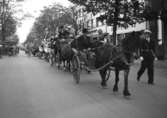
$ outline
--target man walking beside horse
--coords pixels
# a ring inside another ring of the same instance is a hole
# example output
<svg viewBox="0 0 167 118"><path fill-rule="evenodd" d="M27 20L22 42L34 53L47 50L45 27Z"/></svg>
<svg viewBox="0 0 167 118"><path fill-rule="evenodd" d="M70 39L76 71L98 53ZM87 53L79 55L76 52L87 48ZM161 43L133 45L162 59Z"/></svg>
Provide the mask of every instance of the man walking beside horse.
<svg viewBox="0 0 167 118"><path fill-rule="evenodd" d="M154 67L155 51L155 45L154 41L150 39L151 31L149 30L145 30L144 33L144 39L142 39L141 44L141 55L143 59L142 58L141 66L137 74L137 81L140 81L140 79L142 75L145 71L147 68L148 73L147 71L148 75L148 84L152 84L150 85L154 84Z"/></svg>

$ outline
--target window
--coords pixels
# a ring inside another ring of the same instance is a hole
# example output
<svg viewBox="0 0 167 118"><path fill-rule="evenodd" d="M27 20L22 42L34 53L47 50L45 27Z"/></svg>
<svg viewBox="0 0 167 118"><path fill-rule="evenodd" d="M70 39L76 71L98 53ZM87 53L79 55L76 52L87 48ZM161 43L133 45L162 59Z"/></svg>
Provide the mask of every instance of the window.
<svg viewBox="0 0 167 118"><path fill-rule="evenodd" d="M87 20L86 25L89 30L89 21L88 22Z"/></svg>
<svg viewBox="0 0 167 118"><path fill-rule="evenodd" d="M99 26L103 25L102 24L101 20L99 23Z"/></svg>
<svg viewBox="0 0 167 118"><path fill-rule="evenodd" d="M96 27L96 19L93 19L93 27Z"/></svg>
<svg viewBox="0 0 167 118"><path fill-rule="evenodd" d="M78 13L79 18L81 15L81 10L79 8Z"/></svg>
<svg viewBox="0 0 167 118"><path fill-rule="evenodd" d="M105 21L102 21L102 25L105 25Z"/></svg>
<svg viewBox="0 0 167 118"><path fill-rule="evenodd" d="M93 28L93 19L91 19L91 28Z"/></svg>
<svg viewBox="0 0 167 118"><path fill-rule="evenodd" d="M98 22L99 22L96 18L96 27L100 26L99 25Z"/></svg>

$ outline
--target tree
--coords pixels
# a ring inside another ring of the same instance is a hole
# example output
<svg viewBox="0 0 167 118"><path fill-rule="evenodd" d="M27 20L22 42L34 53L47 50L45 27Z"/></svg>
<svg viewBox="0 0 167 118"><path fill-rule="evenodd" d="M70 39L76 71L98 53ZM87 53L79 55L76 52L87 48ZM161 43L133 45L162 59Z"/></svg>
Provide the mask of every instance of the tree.
<svg viewBox="0 0 167 118"><path fill-rule="evenodd" d="M16 26L17 24L14 18L10 16L11 17L8 17L5 21L5 32L4 33L5 37L7 37L13 35L16 31Z"/></svg>
<svg viewBox="0 0 167 118"><path fill-rule="evenodd" d="M71 9L64 7L58 4L53 4L52 6L46 7L41 11L41 15L37 18L36 19L34 23L33 27L27 38L26 43L30 42L34 42L34 43L38 40L39 43L40 45L41 39L47 38L45 37L48 36L55 35L58 28L59 27L63 25L72 25L74 27L76 24L73 19L71 11Z"/></svg>
<svg viewBox="0 0 167 118"><path fill-rule="evenodd" d="M116 44L116 38L117 30L117 26L125 27L126 28L130 25L134 25L134 24L143 22L145 19L143 15L144 9L144 3L137 0L68 0L75 4L80 5L85 7L85 11L89 12L87 13L91 13L94 15L101 13L101 14L97 19L100 21L106 21L106 22L108 26L112 26L113 30L113 43Z"/></svg>
<svg viewBox="0 0 167 118"><path fill-rule="evenodd" d="M9 44L10 45L17 45L19 43L19 39L17 35L15 34L9 37L7 37L7 40L6 38L5 43Z"/></svg>
<svg viewBox="0 0 167 118"><path fill-rule="evenodd" d="M1 8L0 16L1 26L1 30L0 35L2 36L1 39L3 41L5 41L6 37L8 37L14 34L16 30L16 26L17 22L14 16L14 11L15 13L14 9L14 5L12 0L9 0L5 1L7 0L2 0L2 6L0 6Z"/></svg>
<svg viewBox="0 0 167 118"><path fill-rule="evenodd" d="M71 13L73 21L75 32L76 36L78 32L79 27L78 29L77 22L77 20L78 18L76 10L75 11L76 6L72 6L72 8L71 6L69 11L71 11Z"/></svg>

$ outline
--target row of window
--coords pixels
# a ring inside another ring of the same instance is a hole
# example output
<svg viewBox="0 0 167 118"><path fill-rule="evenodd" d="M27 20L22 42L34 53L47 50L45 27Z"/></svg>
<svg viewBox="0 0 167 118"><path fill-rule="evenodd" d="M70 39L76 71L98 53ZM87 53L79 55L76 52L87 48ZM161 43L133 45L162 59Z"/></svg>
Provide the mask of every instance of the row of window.
<svg viewBox="0 0 167 118"><path fill-rule="evenodd" d="M90 19L86 21L85 21L82 19L78 21L78 25L83 25L88 28L92 28L90 29L97 27L105 25L105 21L103 22L98 21L97 19Z"/></svg>
<svg viewBox="0 0 167 118"><path fill-rule="evenodd" d="M83 17L84 16L84 12L83 9L79 9L76 13L77 17Z"/></svg>
<svg viewBox="0 0 167 118"><path fill-rule="evenodd" d="M83 27L87 27L85 28L91 29L102 26L106 25L105 21L103 22L101 22L95 19L89 19L91 20L87 20L85 23L84 20L80 20L78 23L78 25L82 28ZM126 29L123 27L119 26L118 28L121 30ZM135 23L134 25L130 26L132 27L136 27Z"/></svg>

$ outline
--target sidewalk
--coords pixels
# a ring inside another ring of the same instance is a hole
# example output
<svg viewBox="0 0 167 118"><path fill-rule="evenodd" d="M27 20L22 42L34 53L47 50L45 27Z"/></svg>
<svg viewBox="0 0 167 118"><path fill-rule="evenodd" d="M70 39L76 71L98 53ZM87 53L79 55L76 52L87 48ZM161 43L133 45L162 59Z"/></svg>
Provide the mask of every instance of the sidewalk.
<svg viewBox="0 0 167 118"><path fill-rule="evenodd" d="M155 61L155 67L158 68L167 69L167 60L159 60Z"/></svg>

